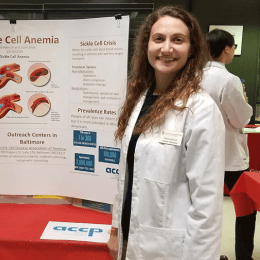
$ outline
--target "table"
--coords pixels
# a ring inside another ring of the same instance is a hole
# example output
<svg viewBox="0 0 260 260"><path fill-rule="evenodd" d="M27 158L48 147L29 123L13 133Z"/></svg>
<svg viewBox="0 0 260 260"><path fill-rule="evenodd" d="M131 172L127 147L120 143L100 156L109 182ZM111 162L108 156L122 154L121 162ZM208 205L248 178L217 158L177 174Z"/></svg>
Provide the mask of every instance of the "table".
<svg viewBox="0 0 260 260"><path fill-rule="evenodd" d="M248 140L249 158L249 166L250 170L260 171L260 133L249 133L248 136ZM224 185L224 195L229 195L229 191L226 185Z"/></svg>
<svg viewBox="0 0 260 260"><path fill-rule="evenodd" d="M236 216L239 217L248 215L253 213L255 210L260 211L260 173L258 172L244 172L240 177L239 179L233 188L230 193L230 197L232 198L234 204Z"/></svg>
<svg viewBox="0 0 260 260"><path fill-rule="evenodd" d="M248 135L248 139L249 157L249 167L251 170L255 170L260 171L260 133L249 133Z"/></svg>
<svg viewBox="0 0 260 260"><path fill-rule="evenodd" d="M77 207L70 205L60 205L4 204L0 204L0 259L13 260L53 260L51 259L60 260L111 260L106 244L77 241L42 240L40 238L46 226L49 221L85 223L102 224L111 224L112 218L110 214L95 211L90 209Z"/></svg>

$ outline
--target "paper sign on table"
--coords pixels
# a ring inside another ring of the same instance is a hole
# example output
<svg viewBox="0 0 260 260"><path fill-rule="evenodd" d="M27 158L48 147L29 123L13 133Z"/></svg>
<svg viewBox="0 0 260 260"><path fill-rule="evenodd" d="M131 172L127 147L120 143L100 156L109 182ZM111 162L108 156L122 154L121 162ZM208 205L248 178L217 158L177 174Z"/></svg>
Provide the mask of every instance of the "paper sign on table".
<svg viewBox="0 0 260 260"><path fill-rule="evenodd" d="M40 239L60 240L64 240L83 241L91 242L106 243L109 239L110 235L111 225L99 224L79 223L65 222L61 222L49 221Z"/></svg>

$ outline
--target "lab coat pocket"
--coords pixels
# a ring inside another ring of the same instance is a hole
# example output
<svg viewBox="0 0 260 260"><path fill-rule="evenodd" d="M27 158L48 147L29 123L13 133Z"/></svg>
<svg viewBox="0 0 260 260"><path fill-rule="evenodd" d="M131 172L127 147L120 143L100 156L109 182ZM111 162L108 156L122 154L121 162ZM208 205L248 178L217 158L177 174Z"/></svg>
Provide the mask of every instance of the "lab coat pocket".
<svg viewBox="0 0 260 260"><path fill-rule="evenodd" d="M154 260L152 259L161 260L167 260L172 259L177 260L182 259L183 253L183 246L185 234L186 229L174 229L156 228L140 225L140 259L147 259Z"/></svg>
<svg viewBox="0 0 260 260"><path fill-rule="evenodd" d="M155 141L149 148L149 156L147 162L147 170L145 174L145 177L152 180L168 184L174 182L176 182L177 179L177 175L176 175L179 164L179 162L181 154L181 148L178 146L171 145L167 144L162 144L158 142Z"/></svg>
<svg viewBox="0 0 260 260"><path fill-rule="evenodd" d="M144 181L140 196L139 204L140 210L139 209L140 223L148 226L163 227L165 223L166 214L167 210L167 200L168 196L169 185L151 180L145 178Z"/></svg>

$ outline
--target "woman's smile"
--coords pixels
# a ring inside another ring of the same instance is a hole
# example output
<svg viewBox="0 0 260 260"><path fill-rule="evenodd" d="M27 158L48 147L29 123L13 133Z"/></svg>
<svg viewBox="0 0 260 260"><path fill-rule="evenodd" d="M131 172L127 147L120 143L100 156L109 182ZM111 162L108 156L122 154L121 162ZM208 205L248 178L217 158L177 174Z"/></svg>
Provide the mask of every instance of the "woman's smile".
<svg viewBox="0 0 260 260"><path fill-rule="evenodd" d="M157 56L157 59L165 62L171 62L176 60L176 58L172 58L163 56L159 56L158 58Z"/></svg>

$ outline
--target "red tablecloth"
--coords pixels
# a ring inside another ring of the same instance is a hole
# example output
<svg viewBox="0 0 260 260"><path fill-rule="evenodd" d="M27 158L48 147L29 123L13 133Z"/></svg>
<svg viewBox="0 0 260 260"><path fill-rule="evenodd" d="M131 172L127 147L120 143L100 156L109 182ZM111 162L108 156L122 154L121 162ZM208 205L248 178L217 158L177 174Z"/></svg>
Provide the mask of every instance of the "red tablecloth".
<svg viewBox="0 0 260 260"><path fill-rule="evenodd" d="M260 171L260 133L249 133L248 135L248 139L249 157L249 164L250 170L255 170Z"/></svg>
<svg viewBox="0 0 260 260"><path fill-rule="evenodd" d="M260 133L249 133L248 136L248 140L249 158L249 166L250 170L260 171ZM224 185L224 195L229 195L229 191L226 185Z"/></svg>
<svg viewBox="0 0 260 260"><path fill-rule="evenodd" d="M98 212L90 209L81 208L70 205L39 205L17 204L0 204L0 259L7 260L79 260L111 260L106 244L86 242L76 241L42 240L40 238L46 226L49 221L85 223L104 224L111 224L112 219L110 214Z"/></svg>
<svg viewBox="0 0 260 260"><path fill-rule="evenodd" d="M232 198L235 208L236 215L237 217L244 216L248 215L254 212L254 210L260 211L260 173L258 172L244 172L240 177L230 193L231 198Z"/></svg>

